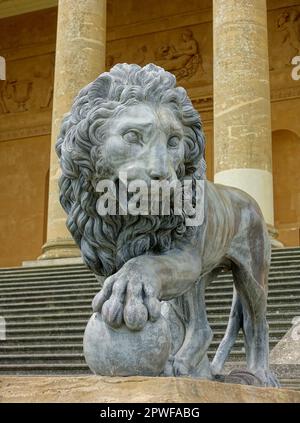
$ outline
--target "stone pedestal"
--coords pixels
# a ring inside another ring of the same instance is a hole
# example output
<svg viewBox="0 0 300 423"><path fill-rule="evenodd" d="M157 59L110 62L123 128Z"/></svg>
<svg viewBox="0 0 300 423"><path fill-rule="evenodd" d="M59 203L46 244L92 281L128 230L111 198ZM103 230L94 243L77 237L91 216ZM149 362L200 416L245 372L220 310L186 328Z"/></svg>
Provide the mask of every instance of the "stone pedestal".
<svg viewBox="0 0 300 423"><path fill-rule="evenodd" d="M213 24L214 46L214 142L215 182L240 188L250 194L259 204L267 223L272 226L274 222L273 205L272 154L268 49L267 28L267 15L266 0L241 1L231 0L213 0L214 13Z"/></svg>
<svg viewBox="0 0 300 423"><path fill-rule="evenodd" d="M59 202L58 180L60 175L59 163L54 149L63 115L69 111L75 97L80 90L105 70L106 19L106 0L88 0L77 2L73 0L60 0L58 7L58 17L54 89L51 146L48 219L47 230L47 241L43 248L43 254L39 259L53 259L80 256L80 252L75 245L65 225L66 216Z"/></svg>
<svg viewBox="0 0 300 423"><path fill-rule="evenodd" d="M300 366L300 316L294 320L294 325L278 343L273 349L270 354L270 363L273 364L296 365Z"/></svg>
<svg viewBox="0 0 300 423"><path fill-rule="evenodd" d="M228 384L188 378L160 378L140 377L116 378L94 376L78 377L0 377L0 402L5 403L29 402L70 403L84 402L89 403L132 403L136 402L155 403L300 403L300 392L290 390L270 388L258 388L250 386Z"/></svg>

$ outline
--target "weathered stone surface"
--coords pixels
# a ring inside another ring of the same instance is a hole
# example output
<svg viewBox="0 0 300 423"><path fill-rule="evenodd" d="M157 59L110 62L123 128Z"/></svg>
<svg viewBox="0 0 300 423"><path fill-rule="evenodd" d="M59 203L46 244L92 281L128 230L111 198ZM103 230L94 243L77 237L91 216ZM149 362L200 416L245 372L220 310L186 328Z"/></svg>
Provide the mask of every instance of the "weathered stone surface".
<svg viewBox="0 0 300 423"><path fill-rule="evenodd" d="M274 348L271 352L270 357L270 362L273 364L279 364L300 365L300 323L294 325L279 342Z"/></svg>
<svg viewBox="0 0 300 423"><path fill-rule="evenodd" d="M113 378L96 376L78 377L8 377L0 377L0 402L26 402L62 402L69 403L74 402L109 403L123 402L127 403L134 402L160 403L165 402L170 403L174 402L185 403L236 403L300 403L300 392L269 388L261 388L239 385L226 384L186 378L155 378L145 377Z"/></svg>
<svg viewBox="0 0 300 423"><path fill-rule="evenodd" d="M93 337L93 324L88 327L84 348L87 362L94 372L103 376L158 376L162 367L165 349L159 341L146 366L144 349L154 345L151 333L140 336L141 347L134 347L134 355L130 354L133 344L118 329L124 324L132 331L147 331L146 321L155 321L160 317L161 302L166 301L173 312L167 313L167 320L171 330L172 348L164 367L165 376L187 376L212 378L220 373L233 345L242 321L247 320L244 330L248 368L264 386L277 386L277 382L268 368L268 330L266 321L267 281L270 253L270 246L267 229L257 203L248 195L240 190L210 183L205 178L204 137L200 118L183 88L176 86L176 77L153 63L143 66L123 63L115 66L82 89L76 98L70 112L63 120L55 148L63 170L60 180L60 202L68 215L67 226L80 249L85 263L95 274L106 277L101 290L92 301L93 312L100 314L107 325L115 329L112 337L101 331ZM233 298L232 308L226 333L210 366L207 351L212 340L212 332L205 313L205 289L220 270L233 268L237 294ZM183 206L178 214L177 203L184 197ZM165 189L160 202L160 184L169 189ZM193 189L184 193L187 181ZM138 196L134 199L131 195L138 187ZM172 186L176 192L172 200L170 194ZM108 363L109 350L114 359ZM178 338L181 327L184 336ZM104 337L105 352L101 345ZM123 345L116 339L124 339Z"/></svg>
<svg viewBox="0 0 300 423"><path fill-rule="evenodd" d="M84 352L86 361L93 373L105 376L131 376L135 375L146 376L159 376L163 371L171 350L171 333L167 321L162 316L155 322L148 321L143 331L130 331L125 324L116 330L105 323L99 313L94 313L91 317L86 328L84 338Z"/></svg>

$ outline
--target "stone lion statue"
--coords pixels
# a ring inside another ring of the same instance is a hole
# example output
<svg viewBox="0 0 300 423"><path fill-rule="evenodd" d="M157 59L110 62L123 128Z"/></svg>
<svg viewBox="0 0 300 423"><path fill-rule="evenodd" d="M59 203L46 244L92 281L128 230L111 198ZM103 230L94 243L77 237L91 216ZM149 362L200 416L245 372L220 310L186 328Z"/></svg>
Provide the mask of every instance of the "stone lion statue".
<svg viewBox="0 0 300 423"><path fill-rule="evenodd" d="M211 379L221 372L239 331L243 329L247 361L247 370L260 379L265 386L277 386L276 379L269 370L268 327L266 320L267 286L270 257L270 243L265 223L257 203L245 193L237 189L211 183L205 179L204 138L200 117L183 88L176 86L176 79L172 74L153 64L145 66L118 64L81 90L75 100L71 112L64 117L56 148L61 164L60 201L67 214L67 226L80 249L85 263L97 276L106 278L100 291L93 300L93 310L100 313L109 327L118 328L125 325L132 331L142 330L148 321L156 321L161 314L162 303L172 334L172 350L164 371L165 375L204 377ZM126 172L129 180L141 179L148 184L154 180L182 181L188 179L204 182L204 218L200 225L186 226L186 215L112 215L100 216L97 212L97 202L100 196L96 188L100 180L108 179L118 184L120 172ZM228 327L212 363L208 359L207 352L213 336L207 318L205 306L205 288L223 270L231 270L234 278L234 292Z"/></svg>

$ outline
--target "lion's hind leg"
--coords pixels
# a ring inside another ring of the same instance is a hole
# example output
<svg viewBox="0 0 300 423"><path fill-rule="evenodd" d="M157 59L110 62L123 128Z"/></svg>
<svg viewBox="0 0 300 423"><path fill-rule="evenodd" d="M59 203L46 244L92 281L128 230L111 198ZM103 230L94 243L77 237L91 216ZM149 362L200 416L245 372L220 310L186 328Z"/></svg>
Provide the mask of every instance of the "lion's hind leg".
<svg viewBox="0 0 300 423"><path fill-rule="evenodd" d="M242 328L244 335L247 364L248 370L259 378L264 386L278 386L278 382L269 369L269 347L268 324L266 319L267 299L267 294L263 278L267 277L263 266L260 267L256 266L255 259L252 254L251 268L246 264L233 264L233 274L235 286L242 305Z"/></svg>
<svg viewBox="0 0 300 423"><path fill-rule="evenodd" d="M241 302L239 297L235 289L234 289L231 309L228 323L225 334L218 348L211 365L212 371L215 376L219 375L222 371L225 363L235 342L239 332L242 326L242 317L243 315Z"/></svg>

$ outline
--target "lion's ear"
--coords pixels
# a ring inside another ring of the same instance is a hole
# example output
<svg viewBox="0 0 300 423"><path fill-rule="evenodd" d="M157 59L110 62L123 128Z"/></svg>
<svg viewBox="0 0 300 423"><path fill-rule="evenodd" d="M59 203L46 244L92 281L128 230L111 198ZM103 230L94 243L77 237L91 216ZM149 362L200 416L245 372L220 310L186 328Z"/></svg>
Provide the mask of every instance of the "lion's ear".
<svg viewBox="0 0 300 423"><path fill-rule="evenodd" d="M109 91L112 83L112 79L110 75L107 73L105 73L100 76L92 83L90 88L88 92L88 98L90 103L92 104L97 100L101 99L105 100L107 99L109 95Z"/></svg>

